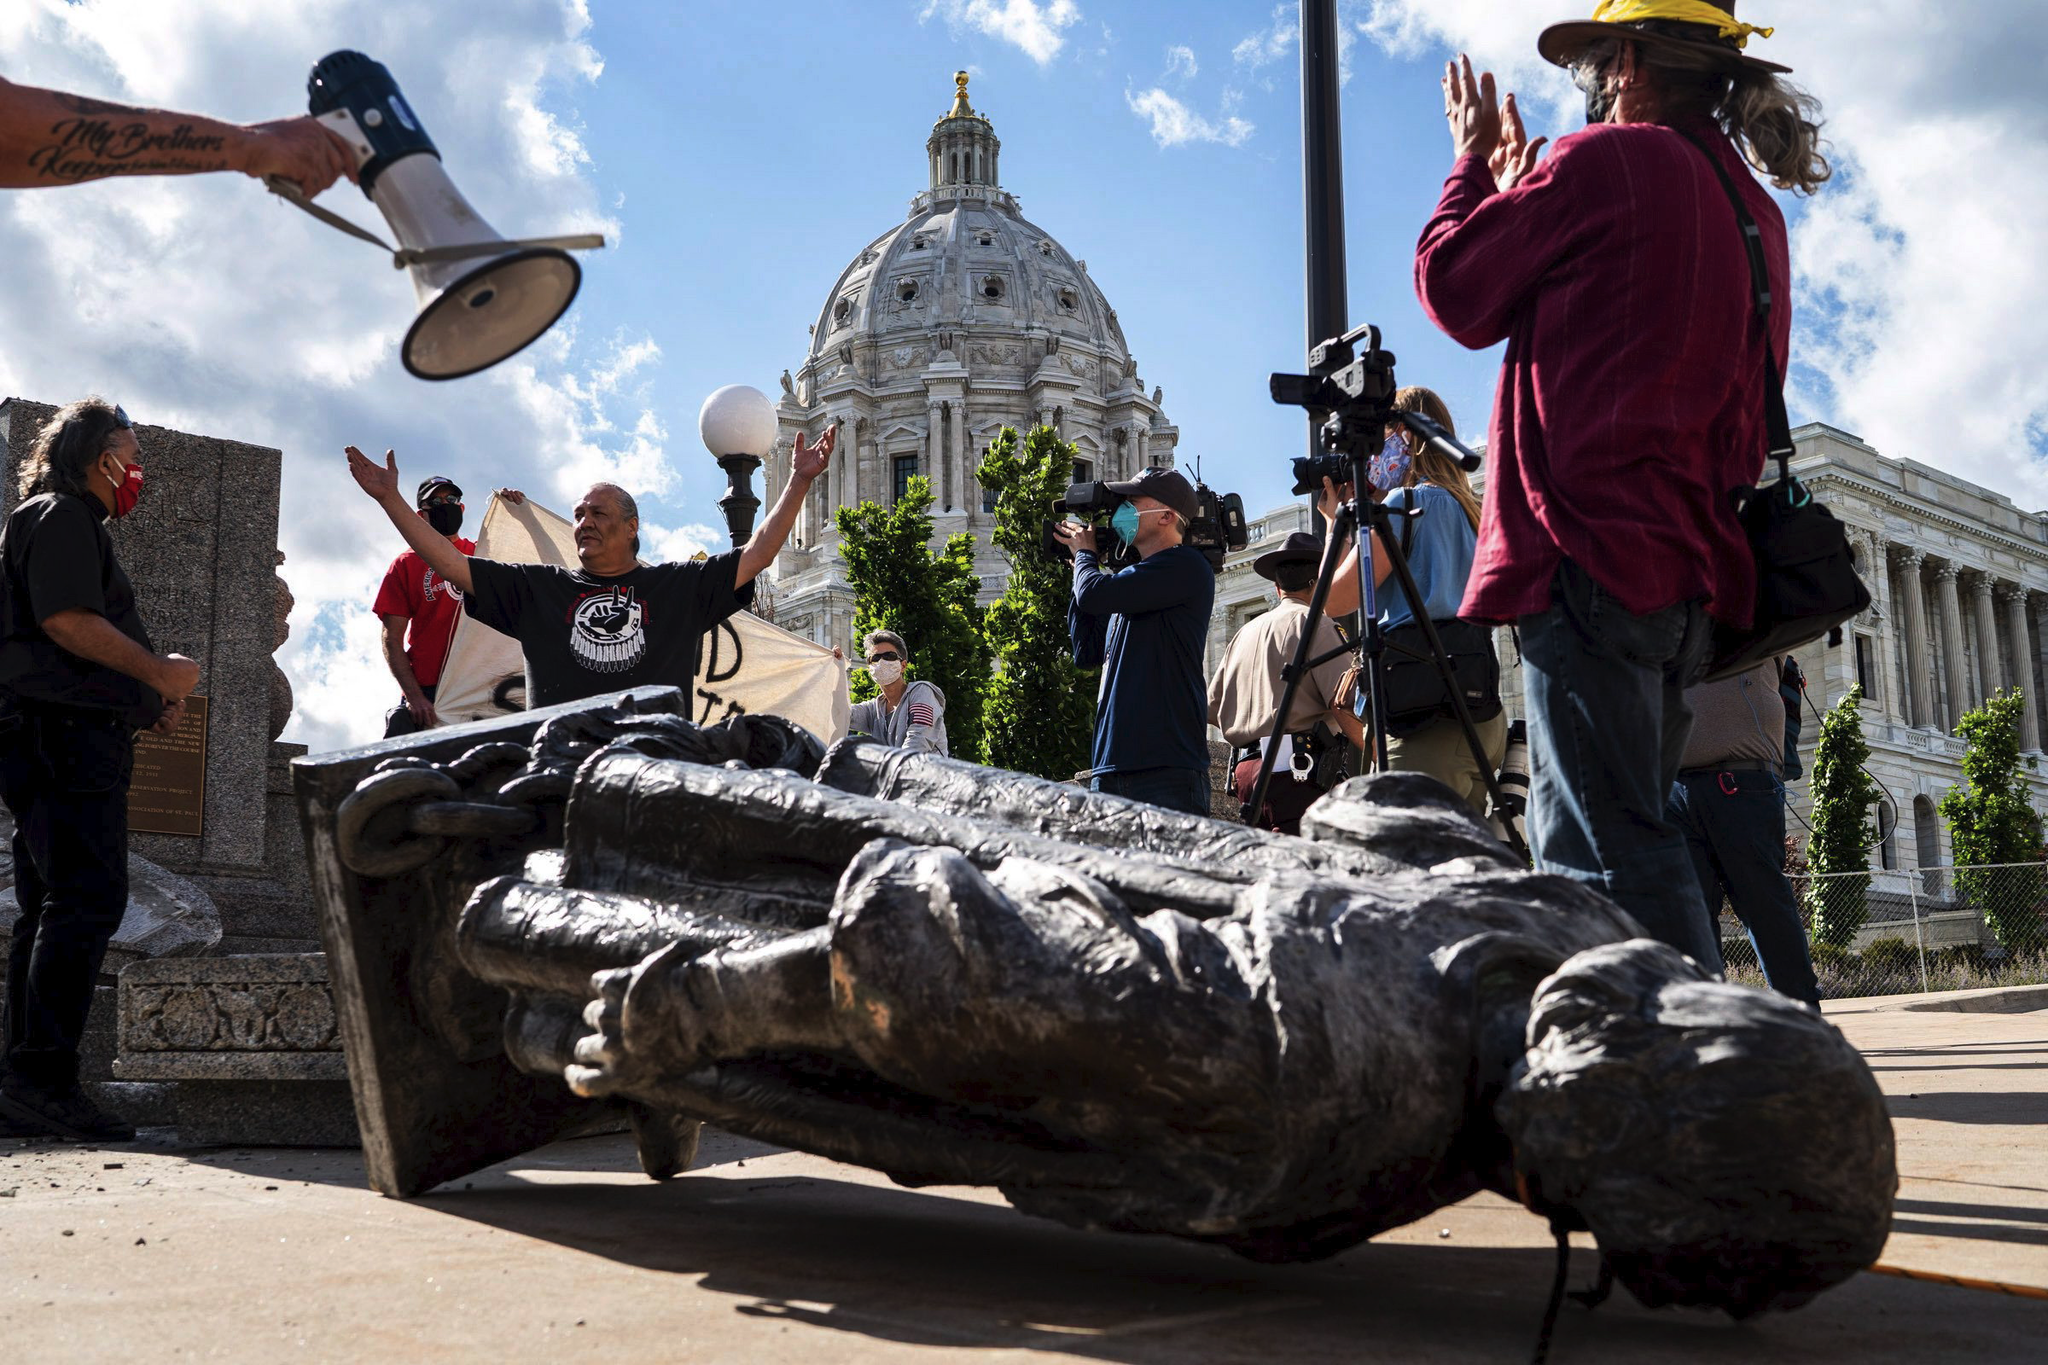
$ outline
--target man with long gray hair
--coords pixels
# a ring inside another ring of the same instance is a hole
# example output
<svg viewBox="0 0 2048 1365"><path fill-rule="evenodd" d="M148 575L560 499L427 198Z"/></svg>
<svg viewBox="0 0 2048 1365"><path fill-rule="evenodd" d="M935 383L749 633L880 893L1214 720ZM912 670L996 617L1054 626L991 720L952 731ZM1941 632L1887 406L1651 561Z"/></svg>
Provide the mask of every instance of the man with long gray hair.
<svg viewBox="0 0 2048 1365"><path fill-rule="evenodd" d="M95 1107L78 1086L78 1050L105 951L128 901L127 802L136 729L174 729L200 674L193 659L156 652L138 613L133 586L117 561L105 522L131 512L142 490L140 447L126 412L94 397L65 406L41 430L21 467L20 501L0 531L0 793L15 824L12 849L18 907L8 964L4 1072L0 1072L0 1121L18 1132L91 1140L129 1140L133 1128Z"/></svg>
<svg viewBox="0 0 2048 1365"><path fill-rule="evenodd" d="M1524 131L1512 94L1499 106L1491 74L1474 75L1469 58L1447 67L1442 90L1457 158L1416 253L1417 292L1433 322L1472 349L1507 342L1487 449L1493 467L1461 617L1520 626L1531 754L1530 840L1538 865L1602 889L1655 934L1714 970L1721 960L1683 837L1664 812L1692 721L1684 693L1703 666L1712 620L1746 627L1754 594L1754 562L1730 494L1754 486L1763 466L1768 365L1782 378L1790 326L1789 254L1784 217L1750 166L1782 188L1810 193L1829 177L1813 101L1746 48L1771 32L1736 20L1733 0L1602 0L1590 21L1551 25L1537 42L1542 56L1571 70L1587 101L1588 128L1559 140L1546 161ZM1769 295L1761 320L1747 245L1756 242ZM1730 200L1737 194L1756 235L1747 237Z"/></svg>

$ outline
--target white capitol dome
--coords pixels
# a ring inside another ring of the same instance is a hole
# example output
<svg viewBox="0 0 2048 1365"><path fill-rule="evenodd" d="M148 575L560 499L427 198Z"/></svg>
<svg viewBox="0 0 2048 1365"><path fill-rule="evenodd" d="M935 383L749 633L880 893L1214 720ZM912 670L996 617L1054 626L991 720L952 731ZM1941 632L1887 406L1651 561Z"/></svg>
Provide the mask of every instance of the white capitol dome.
<svg viewBox="0 0 2048 1365"><path fill-rule="evenodd" d="M936 537L964 530L976 535L985 599L998 594L1006 565L986 541L989 521L972 470L1000 427L1050 423L1079 448L1079 477L1123 477L1147 464L1171 465L1177 433L1160 412L1158 391L1146 395L1115 312L1080 261L1046 231L1023 217L1017 199L998 182L1000 143L989 120L969 105L966 74L958 73L953 107L934 124L926 144L927 188L912 198L906 219L871 240L838 275L813 322L809 352L796 373L783 375L780 442L769 466L769 498L786 476L789 445L799 430L816 439L835 420L842 424L832 470L817 486L778 565L777 623L822 643L849 644L853 602L843 582L831 510L865 501L891 502L913 472L931 479Z"/></svg>

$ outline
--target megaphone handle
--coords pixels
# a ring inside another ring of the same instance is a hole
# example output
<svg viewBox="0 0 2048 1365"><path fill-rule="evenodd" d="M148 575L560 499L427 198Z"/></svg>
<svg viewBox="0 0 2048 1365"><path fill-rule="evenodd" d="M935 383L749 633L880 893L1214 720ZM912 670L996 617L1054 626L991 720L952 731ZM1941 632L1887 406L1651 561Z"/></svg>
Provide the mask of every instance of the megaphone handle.
<svg viewBox="0 0 2048 1365"><path fill-rule="evenodd" d="M296 183L280 176L266 176L264 183L270 191L322 222L344 233L374 245L395 257L398 253L393 247L373 233L342 217L311 202Z"/></svg>

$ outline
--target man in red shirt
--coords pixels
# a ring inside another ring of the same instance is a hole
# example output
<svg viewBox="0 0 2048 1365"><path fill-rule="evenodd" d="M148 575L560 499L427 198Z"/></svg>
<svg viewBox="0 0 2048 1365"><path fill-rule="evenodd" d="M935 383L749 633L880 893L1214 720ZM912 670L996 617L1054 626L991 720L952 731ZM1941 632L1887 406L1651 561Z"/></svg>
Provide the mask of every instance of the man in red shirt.
<svg viewBox="0 0 2048 1365"><path fill-rule="evenodd" d="M385 738L400 736L435 726L439 722L432 703L462 606L462 592L435 572L418 553L408 549L393 560L382 582L373 608L383 622L385 660L402 693L401 703L387 714ZM457 535L464 514L463 492L452 480L436 475L420 483L415 501L418 514L466 555L475 554L475 542ZM519 490L504 490L504 496L514 504L524 501Z"/></svg>
<svg viewBox="0 0 2048 1365"><path fill-rule="evenodd" d="M1748 168L1763 169L1779 187L1810 192L1827 178L1812 99L1776 77L1786 69L1743 53L1754 29L1735 20L1732 0L1603 0L1591 21L1553 25L1538 41L1543 56L1570 69L1587 98L1589 128L1561 139L1540 165L1513 103L1497 106L1491 74L1475 77L1467 58L1448 68L1443 84L1457 158L1416 252L1416 288L1425 310L1448 335L1474 349L1507 342L1489 437L1490 472L1476 558L1461 615L1520 627L1531 752L1530 844L1540 867L1596 886L1653 933L1715 970L1720 956L1682 836L1663 813L1692 721L1683 694L1703 664L1711 619L1747 624L1755 569L1729 495L1756 482L1764 460L1765 365L1785 362L1790 327L1788 246L1782 213ZM1709 156L1734 180L1761 235L1772 302L1767 325L1758 321L1742 231Z"/></svg>

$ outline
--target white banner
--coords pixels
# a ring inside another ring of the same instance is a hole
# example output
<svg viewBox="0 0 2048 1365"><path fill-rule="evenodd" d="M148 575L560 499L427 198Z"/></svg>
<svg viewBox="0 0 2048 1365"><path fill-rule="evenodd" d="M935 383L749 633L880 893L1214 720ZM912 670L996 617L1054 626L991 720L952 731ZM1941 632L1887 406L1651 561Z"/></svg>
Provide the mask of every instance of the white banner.
<svg viewBox="0 0 2048 1365"><path fill-rule="evenodd" d="M846 735L849 713L847 665L829 650L776 627L749 612L738 613L708 633L699 651L698 671L691 687L691 719L708 725L735 713L776 714L806 729L828 744ZM518 642L472 618L465 611L458 619L433 705L443 724L463 723L525 709L524 662ZM517 506L493 495L477 535L477 557L506 562L578 566L571 522L528 499Z"/></svg>

